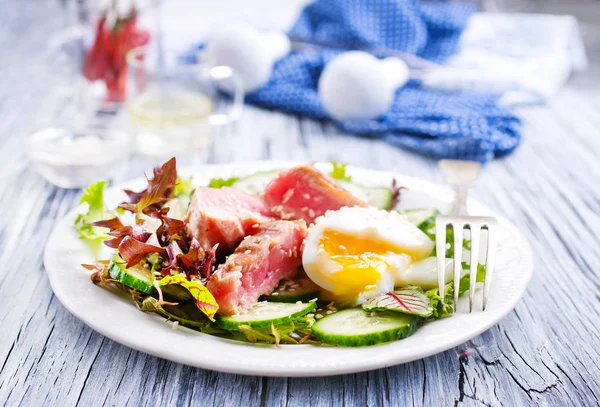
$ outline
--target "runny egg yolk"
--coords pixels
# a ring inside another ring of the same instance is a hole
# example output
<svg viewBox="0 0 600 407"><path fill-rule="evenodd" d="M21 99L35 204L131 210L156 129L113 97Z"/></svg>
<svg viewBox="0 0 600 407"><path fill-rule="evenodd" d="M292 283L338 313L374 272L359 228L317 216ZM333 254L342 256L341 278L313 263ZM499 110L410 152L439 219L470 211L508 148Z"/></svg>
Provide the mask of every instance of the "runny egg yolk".
<svg viewBox="0 0 600 407"><path fill-rule="evenodd" d="M389 264L385 261L385 256L399 251L398 247L386 242L378 241L330 230L325 230L320 241L320 246L332 261L342 267L337 272L330 275L330 279L334 288L333 292L334 296L348 297L357 295L364 291L366 287L375 286L382 277L381 273L389 268Z"/></svg>

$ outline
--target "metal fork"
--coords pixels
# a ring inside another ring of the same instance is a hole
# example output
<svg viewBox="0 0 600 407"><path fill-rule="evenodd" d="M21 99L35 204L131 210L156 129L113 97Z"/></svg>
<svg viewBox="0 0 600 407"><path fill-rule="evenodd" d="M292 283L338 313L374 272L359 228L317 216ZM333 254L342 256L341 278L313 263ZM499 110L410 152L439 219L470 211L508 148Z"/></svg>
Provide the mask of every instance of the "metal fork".
<svg viewBox="0 0 600 407"><path fill-rule="evenodd" d="M482 310L485 310L488 302L489 292L494 269L496 247L497 243L496 231L497 223L494 217L482 217L468 216L467 203L468 189L477 181L481 167L479 163L459 160L441 160L440 165L444 178L448 184L454 186L456 192L454 212L459 216L436 216L436 248L439 296L445 301L444 289L445 285L446 233L448 227L453 227L454 243L453 275L454 295L454 306L455 312L458 305L459 285L462 269L462 246L464 229L470 230L471 243L469 299L469 312L473 312L473 302L475 293L477 270L479 262L479 257L481 234L481 230L487 230L486 270L483 293Z"/></svg>

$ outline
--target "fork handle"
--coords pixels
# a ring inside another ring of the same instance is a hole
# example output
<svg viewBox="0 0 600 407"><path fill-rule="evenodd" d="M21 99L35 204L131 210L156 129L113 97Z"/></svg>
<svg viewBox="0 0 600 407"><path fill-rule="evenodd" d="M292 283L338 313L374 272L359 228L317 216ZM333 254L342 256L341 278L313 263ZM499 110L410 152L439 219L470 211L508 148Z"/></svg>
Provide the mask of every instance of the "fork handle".
<svg viewBox="0 0 600 407"><path fill-rule="evenodd" d="M455 201L454 214L458 216L468 216L467 202L468 190L469 188L465 186L455 185Z"/></svg>

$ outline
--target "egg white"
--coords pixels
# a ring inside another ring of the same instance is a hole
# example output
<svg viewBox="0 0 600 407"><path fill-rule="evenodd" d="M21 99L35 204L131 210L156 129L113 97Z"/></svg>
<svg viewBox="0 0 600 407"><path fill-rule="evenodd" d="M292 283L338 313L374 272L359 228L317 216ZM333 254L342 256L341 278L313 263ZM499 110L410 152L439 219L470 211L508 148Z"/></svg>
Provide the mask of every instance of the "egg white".
<svg viewBox="0 0 600 407"><path fill-rule="evenodd" d="M400 214L372 208L347 207L336 211L329 211L324 216L319 218L310 230L306 239L303 254L303 266L309 278L316 284L328 292L336 292L336 287L332 277L344 267L334 260L323 248L321 244L325 232L333 232L391 247L394 249L381 256L383 262L374 266L381 276L376 283L364 287L363 291L356 293L350 301L357 304L380 293L392 291L394 286L403 285L407 279L405 274L415 260L420 260L431 254L435 244L424 233L408 221ZM411 281L419 281L420 269L416 268L409 276Z"/></svg>
<svg viewBox="0 0 600 407"><path fill-rule="evenodd" d="M417 285L425 290L438 287L437 258L435 257L430 257L414 262L406 269L396 275L396 286ZM445 282L447 283L453 280L453 260L446 258L445 261ZM461 272L461 276L467 273L463 270Z"/></svg>

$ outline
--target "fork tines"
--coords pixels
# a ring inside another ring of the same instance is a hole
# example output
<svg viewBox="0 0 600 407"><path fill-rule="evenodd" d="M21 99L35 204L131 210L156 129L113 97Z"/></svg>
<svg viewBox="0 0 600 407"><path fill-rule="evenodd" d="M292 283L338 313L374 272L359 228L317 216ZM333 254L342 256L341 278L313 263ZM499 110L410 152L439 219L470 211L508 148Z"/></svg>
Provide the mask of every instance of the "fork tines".
<svg viewBox="0 0 600 407"><path fill-rule="evenodd" d="M469 312L472 312L476 283L477 269L479 262L480 241L482 229L487 230L486 270L484 283L482 309L485 310L488 300L489 292L494 268L497 239L496 234L497 223L495 218L491 217L463 216L436 216L436 247L438 282L440 297L445 300L444 290L446 274L445 269L446 249L446 231L449 226L453 228L454 244L453 274L454 294L454 309L456 313L458 303L459 285L462 269L462 253L463 233L464 229L470 230L471 245L470 250L470 277L469 300Z"/></svg>

